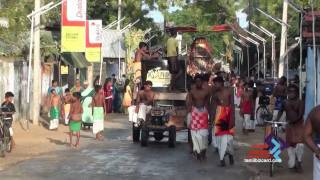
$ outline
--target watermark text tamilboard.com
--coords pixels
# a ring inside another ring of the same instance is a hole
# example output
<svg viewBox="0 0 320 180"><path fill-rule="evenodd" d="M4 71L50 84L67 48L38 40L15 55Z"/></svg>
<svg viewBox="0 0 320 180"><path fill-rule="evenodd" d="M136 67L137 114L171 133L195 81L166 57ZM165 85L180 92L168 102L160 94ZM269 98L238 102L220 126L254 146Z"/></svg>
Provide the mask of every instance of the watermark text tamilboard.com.
<svg viewBox="0 0 320 180"><path fill-rule="evenodd" d="M280 159L260 159L254 158L252 159L244 159L244 162L249 163L272 163L270 162L276 163L280 163L283 161Z"/></svg>

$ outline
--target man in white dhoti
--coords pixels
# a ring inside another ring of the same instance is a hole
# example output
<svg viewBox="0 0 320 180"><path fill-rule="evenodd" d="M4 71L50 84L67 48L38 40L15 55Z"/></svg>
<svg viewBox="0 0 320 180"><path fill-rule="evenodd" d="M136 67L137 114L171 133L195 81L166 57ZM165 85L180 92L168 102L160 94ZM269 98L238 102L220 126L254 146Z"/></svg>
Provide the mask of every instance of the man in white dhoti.
<svg viewBox="0 0 320 180"><path fill-rule="evenodd" d="M304 113L304 101L299 99L299 88L295 85L290 84L287 89L288 99L284 101L284 106L278 115L277 121L279 120L283 112L286 112L287 116L286 117L287 122L286 133L286 142L288 146L288 156L289 158L288 165L290 169L294 169L298 172L302 172L302 162L304 147L303 131L304 129L304 121L303 117Z"/></svg>
<svg viewBox="0 0 320 180"><path fill-rule="evenodd" d="M129 117L129 121L134 123L133 124L137 127L139 127L141 122L141 121L145 121L147 118L147 116L150 112L152 108L152 106L154 102L155 94L152 89L152 83L151 81L147 81L144 83L144 87L143 90L139 91L137 97L136 101L136 105L128 108Z"/></svg>
<svg viewBox="0 0 320 180"><path fill-rule="evenodd" d="M57 94L55 89L53 89L51 90L50 103L50 120L49 129L52 130L58 129L59 123L60 114L61 104L61 100L59 95Z"/></svg>
<svg viewBox="0 0 320 180"><path fill-rule="evenodd" d="M314 158L313 165L314 166L313 173L313 180L319 180L320 178L320 125L319 127L320 121L320 106L317 106L309 113L306 124L305 131L305 142L308 147L312 150L314 154ZM316 137L314 140L313 137Z"/></svg>
<svg viewBox="0 0 320 180"><path fill-rule="evenodd" d="M233 139L235 123L234 118L234 113L233 92L232 88L224 87L224 80L220 77L214 78L214 83L216 91L214 92L213 97L214 101L216 101L217 106L216 106L214 122L215 126L214 132L218 149L220 160L220 166L225 166L225 156L228 155L231 166L234 164L234 160L233 155L234 155L233 146Z"/></svg>
<svg viewBox="0 0 320 180"><path fill-rule="evenodd" d="M93 115L92 113L93 119L93 128L92 126L93 134L97 135L96 136L96 139L99 140L103 140L104 122L105 116L107 112L107 109L105 101L105 97L101 86L100 85L96 85L95 88L95 94L92 101L92 109Z"/></svg>
<svg viewBox="0 0 320 180"><path fill-rule="evenodd" d="M190 91L187 97L187 103L189 115L188 115L191 120L189 126L191 132L191 136L194 154L198 160L202 160L206 159L206 150L208 146L208 122L209 114L207 108L210 97L210 93L209 88L205 88L202 76L196 75L194 79L196 84L192 86Z"/></svg>
<svg viewBox="0 0 320 180"><path fill-rule="evenodd" d="M151 108L152 110L152 106L146 106L145 104L141 103L139 105L139 110L137 114L136 111L137 106L134 105L129 107L128 110L129 118L129 122L131 122L135 124L137 128L139 126L142 120L146 120L146 117L148 113L150 113Z"/></svg>

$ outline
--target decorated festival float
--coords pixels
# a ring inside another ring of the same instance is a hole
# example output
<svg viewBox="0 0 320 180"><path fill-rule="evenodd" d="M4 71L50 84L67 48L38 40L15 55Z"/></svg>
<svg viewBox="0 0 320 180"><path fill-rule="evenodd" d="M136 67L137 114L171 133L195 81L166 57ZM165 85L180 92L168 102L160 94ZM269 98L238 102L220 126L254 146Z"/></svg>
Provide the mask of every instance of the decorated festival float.
<svg viewBox="0 0 320 180"><path fill-rule="evenodd" d="M162 53L162 57L151 59L141 61L141 78L142 84L147 81L151 81L153 84L153 89L156 93L155 102L151 111L151 116L147 117L145 121L140 121L133 123L133 141L141 141L141 146L147 146L148 142L150 136L154 137L155 141L161 141L164 137L168 137L168 143L169 147L174 147L176 139L176 131L187 129L186 123L185 121L187 113L186 106L186 99L187 93L190 88L191 81L195 74L205 74L220 71L221 66L221 62L215 62L212 54L213 48L205 37L196 37L194 40L186 51L186 53L179 56L180 74L176 80L175 84L177 91L171 91L169 90L171 75L168 69L168 58ZM165 31L168 32L174 29L179 33L190 33L199 31L194 27L165 27ZM228 32L233 29L228 25L218 25L209 27L209 32Z"/></svg>

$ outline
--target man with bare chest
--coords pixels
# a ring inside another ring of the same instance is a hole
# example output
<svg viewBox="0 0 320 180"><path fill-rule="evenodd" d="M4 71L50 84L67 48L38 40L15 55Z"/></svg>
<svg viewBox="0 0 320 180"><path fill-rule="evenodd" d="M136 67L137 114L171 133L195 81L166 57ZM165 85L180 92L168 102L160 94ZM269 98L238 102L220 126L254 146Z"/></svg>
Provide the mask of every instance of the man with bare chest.
<svg viewBox="0 0 320 180"><path fill-rule="evenodd" d="M138 93L137 100L136 112L140 112L139 111L140 104L143 104L147 106L152 106L154 101L155 94L152 89L152 82L150 81L146 81L144 85L144 89Z"/></svg>
<svg viewBox="0 0 320 180"><path fill-rule="evenodd" d="M95 133L97 141L98 140L103 140L103 136L102 133L104 129L104 122L105 116L107 113L106 105L105 101L105 97L101 85L96 85L95 88L95 94L92 101L93 122L93 128L92 126L93 132L94 135Z"/></svg>
<svg viewBox="0 0 320 180"><path fill-rule="evenodd" d="M71 105L73 98L71 93L68 87L66 90L65 88L65 95L63 97L63 116L62 116L65 122L65 125L68 125L69 123L69 116Z"/></svg>
<svg viewBox="0 0 320 180"><path fill-rule="evenodd" d="M295 85L293 85L293 84L288 86L288 98L289 99L284 102L284 106L278 115L277 120L278 121L282 115L283 111L287 112L286 113L286 119L288 124L286 128L286 142L289 146L287 150L288 150L288 155L289 159L288 162L288 166L290 169L294 169L298 172L301 172L301 167L303 152L304 145L303 142L304 142L303 137L304 122L303 118L304 112L304 102L298 98L299 90L299 88Z"/></svg>
<svg viewBox="0 0 320 180"><path fill-rule="evenodd" d="M70 142L70 147L79 147L80 137L81 123L81 119L83 111L83 109L80 101L81 97L81 96L80 92L77 92L73 93L73 98L70 111L70 116L69 114L70 120L69 126L70 134L69 132ZM72 142L72 137L75 136L76 136L76 142L74 145Z"/></svg>
<svg viewBox="0 0 320 180"><path fill-rule="evenodd" d="M61 106L61 100L59 95L57 94L55 89L53 89L51 90L50 101L50 122L49 129L52 130L57 129L59 125L60 112Z"/></svg>
<svg viewBox="0 0 320 180"><path fill-rule="evenodd" d="M249 88L249 84L247 83L243 86L245 86L245 88L241 96L240 105L240 114L243 119L243 133L247 135L252 126L252 122L251 117L253 109L253 89ZM254 121L253 122L254 124Z"/></svg>
<svg viewBox="0 0 320 180"><path fill-rule="evenodd" d="M140 120L145 121L146 119L147 113L148 115L150 111L154 102L155 94L152 89L152 83L151 81L147 81L144 83L144 87L143 90L139 91L137 97L136 101L136 105L128 108L129 116L129 121L134 123L134 124L137 128L140 124Z"/></svg>
<svg viewBox="0 0 320 180"><path fill-rule="evenodd" d="M222 77L217 77L214 79L214 83L216 90L214 95L213 93L213 98L216 102L217 105L215 113L214 126L214 133L219 153L220 161L220 166L225 166L225 162L224 158L227 153L229 156L229 161L232 166L234 162L233 155L233 139L235 122L234 121L234 104L233 89L229 87L224 87L224 81Z"/></svg>
<svg viewBox="0 0 320 180"><path fill-rule="evenodd" d="M208 106L210 95L209 89L203 86L204 82L203 77L196 75L194 79L195 85L191 89L187 97L187 103L188 117L190 122L188 126L189 126L191 132L191 136L193 148L193 152L198 160L206 160L206 150L208 146L208 119L209 117Z"/></svg>
<svg viewBox="0 0 320 180"><path fill-rule="evenodd" d="M305 126L304 138L306 144L309 148L314 154L313 163L313 180L319 180L320 178L320 105L319 105L312 109L308 116Z"/></svg>
<svg viewBox="0 0 320 180"><path fill-rule="evenodd" d="M148 48L146 43L144 42L140 42L139 44L139 48L136 50L135 55L135 56L133 64L134 80L138 87L140 87L141 79L141 72L142 68L141 61L144 60L150 60L155 59L159 57L159 55L157 52L153 53L148 52L147 48Z"/></svg>
<svg viewBox="0 0 320 180"><path fill-rule="evenodd" d="M275 120L278 116L279 111L283 110L284 101L286 100L287 92L286 82L287 80L285 76L281 77L273 92L273 97L275 98L275 102L273 114L273 119ZM284 121L284 118L280 118L281 121Z"/></svg>

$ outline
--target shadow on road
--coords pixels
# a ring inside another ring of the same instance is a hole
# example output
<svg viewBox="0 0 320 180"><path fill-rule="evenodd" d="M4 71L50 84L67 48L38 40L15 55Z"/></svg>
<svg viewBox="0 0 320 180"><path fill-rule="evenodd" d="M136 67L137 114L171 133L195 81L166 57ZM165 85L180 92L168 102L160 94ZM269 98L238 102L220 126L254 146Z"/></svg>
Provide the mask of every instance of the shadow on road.
<svg viewBox="0 0 320 180"><path fill-rule="evenodd" d="M63 141L51 138L47 138L51 144L52 143L53 143L57 145L67 145L68 143Z"/></svg>

